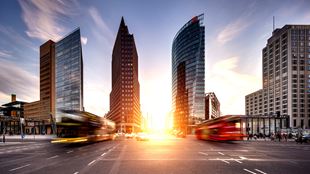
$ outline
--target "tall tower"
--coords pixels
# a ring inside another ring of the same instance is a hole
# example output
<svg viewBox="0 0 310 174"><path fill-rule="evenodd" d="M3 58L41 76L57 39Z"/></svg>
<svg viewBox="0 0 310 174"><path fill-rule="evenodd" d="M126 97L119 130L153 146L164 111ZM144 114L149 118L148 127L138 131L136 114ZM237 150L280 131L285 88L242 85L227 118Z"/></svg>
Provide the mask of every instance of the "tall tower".
<svg viewBox="0 0 310 174"><path fill-rule="evenodd" d="M83 107L83 66L82 49L81 42L80 29L78 28L68 35L56 43L56 49L55 47L56 55L56 63L55 61L56 67L56 122L61 122L61 117L57 112L61 110L76 110L80 111L84 110Z"/></svg>
<svg viewBox="0 0 310 174"><path fill-rule="evenodd" d="M40 46L40 92L41 112L41 116L45 118L46 119L50 119L49 114L55 115L55 44L53 41L49 40Z"/></svg>
<svg viewBox="0 0 310 174"><path fill-rule="evenodd" d="M172 50L172 107L174 115L174 120L177 120L179 118L177 105L182 102L176 100L183 98L178 95L179 88L180 86L178 81L184 78L178 78L178 72L180 72L180 64L184 63L185 79L185 90L188 96L187 100L188 104L188 116L186 116L188 119L188 124L190 125L198 123L205 118L205 57L204 53L205 47L205 28L203 25L203 14L194 17L183 26L177 33L173 41ZM194 131L188 127L187 133L193 132Z"/></svg>
<svg viewBox="0 0 310 174"><path fill-rule="evenodd" d="M113 50L112 57L112 90L110 94L110 111L107 117L112 120L116 122L117 128L120 131L129 133L134 132L140 131L141 120L140 107L140 87L138 79L138 56L135 43L133 34L129 34L128 28L125 24L123 17L122 17L119 29L117 35Z"/></svg>

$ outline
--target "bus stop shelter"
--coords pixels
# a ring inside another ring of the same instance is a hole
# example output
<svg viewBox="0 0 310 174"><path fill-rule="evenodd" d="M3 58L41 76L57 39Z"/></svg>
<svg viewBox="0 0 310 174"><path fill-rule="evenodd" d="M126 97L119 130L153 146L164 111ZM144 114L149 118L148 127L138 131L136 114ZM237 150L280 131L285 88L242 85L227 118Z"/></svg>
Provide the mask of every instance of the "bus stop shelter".
<svg viewBox="0 0 310 174"><path fill-rule="evenodd" d="M245 135L260 135L269 136L278 132L284 129L289 129L289 115L245 115L241 116L241 129Z"/></svg>

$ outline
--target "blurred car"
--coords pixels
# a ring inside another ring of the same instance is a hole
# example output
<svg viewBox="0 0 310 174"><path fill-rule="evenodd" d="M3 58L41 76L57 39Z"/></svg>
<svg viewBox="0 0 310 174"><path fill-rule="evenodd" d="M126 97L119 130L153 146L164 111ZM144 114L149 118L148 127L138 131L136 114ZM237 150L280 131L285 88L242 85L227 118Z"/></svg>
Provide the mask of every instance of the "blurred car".
<svg viewBox="0 0 310 174"><path fill-rule="evenodd" d="M303 135L301 139L300 138L296 138L295 141L298 142L306 143L310 142L310 134L305 134L307 135Z"/></svg>
<svg viewBox="0 0 310 174"><path fill-rule="evenodd" d="M183 132L179 132L175 135L179 138L186 138L186 134Z"/></svg>
<svg viewBox="0 0 310 174"><path fill-rule="evenodd" d="M133 133L126 133L125 136L126 138L131 139L135 137L135 134Z"/></svg>
<svg viewBox="0 0 310 174"><path fill-rule="evenodd" d="M302 141L306 143L310 142L310 134L307 134L302 136Z"/></svg>
<svg viewBox="0 0 310 174"><path fill-rule="evenodd" d="M136 140L141 141L148 141L149 139L149 138L148 134L141 132L142 133L138 133L136 136Z"/></svg>

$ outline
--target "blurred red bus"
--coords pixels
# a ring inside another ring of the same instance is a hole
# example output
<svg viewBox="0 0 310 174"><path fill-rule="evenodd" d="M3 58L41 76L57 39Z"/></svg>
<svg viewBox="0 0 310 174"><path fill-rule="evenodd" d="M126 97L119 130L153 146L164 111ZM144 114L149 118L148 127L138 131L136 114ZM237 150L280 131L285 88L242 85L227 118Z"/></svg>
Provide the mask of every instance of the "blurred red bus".
<svg viewBox="0 0 310 174"><path fill-rule="evenodd" d="M242 132L241 125L241 116L229 115L228 116L224 116L220 117L210 120L208 120L198 125L195 132L197 139L202 140L227 141L230 141L243 140L244 135L245 136Z"/></svg>

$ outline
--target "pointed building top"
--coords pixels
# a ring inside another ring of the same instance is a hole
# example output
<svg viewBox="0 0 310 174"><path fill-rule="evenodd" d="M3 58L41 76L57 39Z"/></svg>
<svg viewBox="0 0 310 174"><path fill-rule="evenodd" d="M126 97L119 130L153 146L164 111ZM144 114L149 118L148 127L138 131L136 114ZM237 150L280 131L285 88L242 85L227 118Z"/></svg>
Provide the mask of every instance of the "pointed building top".
<svg viewBox="0 0 310 174"><path fill-rule="evenodd" d="M121 22L120 26L121 24L121 26L125 26L125 24L123 16L122 15Z"/></svg>

